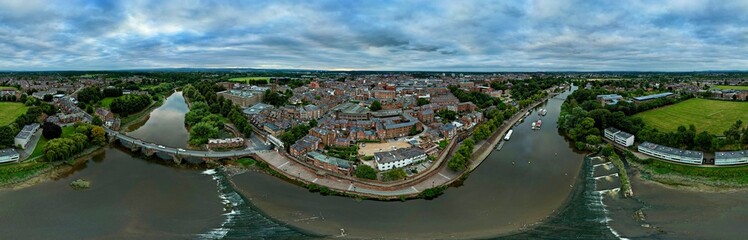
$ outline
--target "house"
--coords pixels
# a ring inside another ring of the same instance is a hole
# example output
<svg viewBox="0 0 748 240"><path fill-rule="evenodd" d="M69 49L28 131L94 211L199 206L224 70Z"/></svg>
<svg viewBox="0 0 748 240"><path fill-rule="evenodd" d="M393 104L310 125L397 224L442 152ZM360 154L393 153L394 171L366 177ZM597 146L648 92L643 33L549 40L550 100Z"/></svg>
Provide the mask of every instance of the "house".
<svg viewBox="0 0 748 240"><path fill-rule="evenodd" d="M245 139L240 137L234 137L236 138L216 139L209 139L208 142L207 146L212 149L215 148L229 148L240 147L245 145Z"/></svg>
<svg viewBox="0 0 748 240"><path fill-rule="evenodd" d="M399 168L404 167L413 163L427 159L427 154L422 149L411 147L413 148L403 148L391 151L374 153L374 159L376 163L378 171L384 171L389 170L395 168Z"/></svg>
<svg viewBox="0 0 748 240"><path fill-rule="evenodd" d="M661 93L643 96L633 98L635 103L639 103L657 99L662 98L674 97L675 96L673 93L669 92L663 92L665 93Z"/></svg>
<svg viewBox="0 0 748 240"><path fill-rule="evenodd" d="M598 95L597 94L596 99L602 103L600 104L604 106L607 105L616 105L619 101L623 99L624 98L620 95L616 94L609 94L605 95Z"/></svg>
<svg viewBox="0 0 748 240"><path fill-rule="evenodd" d="M106 109L102 108L97 108L95 112L96 115L100 117L103 121L108 121L113 119L114 117L113 113L110 111Z"/></svg>
<svg viewBox="0 0 748 240"><path fill-rule="evenodd" d="M644 142L638 146L638 151L646 155L661 159L682 163L691 164L695 164L699 165L703 163L703 152L687 150L673 148L665 146L658 145L650 142Z"/></svg>
<svg viewBox="0 0 748 240"><path fill-rule="evenodd" d="M36 131L39 129L40 125L38 123L34 123L32 124L26 125L16 136L13 143L23 149L25 149Z"/></svg>
<svg viewBox="0 0 748 240"><path fill-rule="evenodd" d="M277 136L276 137L283 133L283 131L280 127L273 123L268 122L263 124L263 129L267 132L273 136Z"/></svg>
<svg viewBox="0 0 748 240"><path fill-rule="evenodd" d="M20 160L20 156L18 152L13 148L8 148L6 149L1 149L0 152L0 163L17 162Z"/></svg>
<svg viewBox="0 0 748 240"><path fill-rule="evenodd" d="M611 127L604 129L604 137L618 144L623 146L628 147L632 146L634 144L635 136L629 133L621 131L615 128Z"/></svg>
<svg viewBox="0 0 748 240"><path fill-rule="evenodd" d="M748 163L748 151L743 150L743 151L718 152L715 153L715 159L714 164L717 165L731 165L744 164Z"/></svg>
<svg viewBox="0 0 748 240"><path fill-rule="evenodd" d="M322 169L337 173L345 174L347 175L351 173L352 169L350 162L342 159L325 155L316 151L313 151L306 154L308 160L312 162L316 167Z"/></svg>
<svg viewBox="0 0 748 240"><path fill-rule="evenodd" d="M230 100L233 103L243 108L246 108L262 101L263 93L264 90L258 89L243 90L241 89L232 89L220 92L216 94Z"/></svg>

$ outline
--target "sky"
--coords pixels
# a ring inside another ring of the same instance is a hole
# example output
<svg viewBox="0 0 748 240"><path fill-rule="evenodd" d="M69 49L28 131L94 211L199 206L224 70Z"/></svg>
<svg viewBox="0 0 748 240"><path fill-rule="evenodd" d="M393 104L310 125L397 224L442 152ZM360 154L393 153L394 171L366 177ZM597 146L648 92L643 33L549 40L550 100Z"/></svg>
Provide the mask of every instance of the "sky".
<svg viewBox="0 0 748 240"><path fill-rule="evenodd" d="M558 0L502 1L279 1L160 1L0 0L0 70L107 70L157 68L235 68L357 70L489 71L669 71L748 70L748 0L734 1L673 0L669 1L592 1Z"/></svg>

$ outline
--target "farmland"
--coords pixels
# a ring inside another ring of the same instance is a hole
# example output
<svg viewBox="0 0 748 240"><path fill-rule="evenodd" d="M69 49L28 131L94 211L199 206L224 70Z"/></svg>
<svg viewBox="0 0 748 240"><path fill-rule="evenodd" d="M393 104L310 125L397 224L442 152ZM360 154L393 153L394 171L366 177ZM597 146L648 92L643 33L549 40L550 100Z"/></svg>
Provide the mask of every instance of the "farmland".
<svg viewBox="0 0 748 240"><path fill-rule="evenodd" d="M0 102L0 116L0 126L7 125L15 121L17 117L25 113L28 109L28 107L21 103L9 102Z"/></svg>
<svg viewBox="0 0 748 240"><path fill-rule="evenodd" d="M675 131L681 125L688 127L691 123L696 127L697 131L706 131L715 134L720 135L739 119L744 122L748 122L748 103L744 102L736 102L701 99L690 99L679 103L647 111L634 115L641 117L647 125L654 127L662 131Z"/></svg>
<svg viewBox="0 0 748 240"><path fill-rule="evenodd" d="M736 86L720 85L716 85L718 86L713 86L713 88L725 90L729 89L736 90L748 90L748 86Z"/></svg>

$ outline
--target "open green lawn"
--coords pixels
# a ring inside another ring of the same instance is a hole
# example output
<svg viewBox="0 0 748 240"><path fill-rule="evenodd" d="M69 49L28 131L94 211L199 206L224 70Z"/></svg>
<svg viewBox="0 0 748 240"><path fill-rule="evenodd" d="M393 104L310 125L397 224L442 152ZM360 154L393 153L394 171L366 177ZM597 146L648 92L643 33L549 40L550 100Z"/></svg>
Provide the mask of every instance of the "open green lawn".
<svg viewBox="0 0 748 240"><path fill-rule="evenodd" d="M0 126L7 125L15 121L17 117L25 113L28 109L28 107L21 103L11 102L0 102Z"/></svg>
<svg viewBox="0 0 748 240"><path fill-rule="evenodd" d="M115 98L116 97L107 97L103 99L102 98L100 105L104 108L109 109L112 102Z"/></svg>
<svg viewBox="0 0 748 240"><path fill-rule="evenodd" d="M0 90L12 89L15 90L17 89L14 87L4 86L0 86Z"/></svg>
<svg viewBox="0 0 748 240"><path fill-rule="evenodd" d="M32 159L38 156L40 156L44 154L43 150L48 140L43 136L41 136L38 141L37 144L32 153L28 158L28 159Z"/></svg>
<svg viewBox="0 0 748 240"><path fill-rule="evenodd" d="M62 127L62 133L60 137L67 137L75 133L75 127L73 125L69 125L69 126Z"/></svg>
<svg viewBox="0 0 748 240"><path fill-rule="evenodd" d="M634 115L641 117L647 125L654 127L662 131L676 131L679 125L687 126L694 124L698 132L703 131L707 131L713 134L720 135L739 119L748 124L748 102L737 102L701 99L690 99L679 103L647 111Z"/></svg>
<svg viewBox="0 0 748 240"><path fill-rule="evenodd" d="M264 80L268 82L270 81L270 77L241 77L239 78L233 78L229 79L229 81L236 82L245 82L249 80L255 81L260 80Z"/></svg>
<svg viewBox="0 0 748 240"><path fill-rule="evenodd" d="M748 86L736 86L720 85L716 85L718 86L713 86L713 88L721 89L725 89L742 90L748 90Z"/></svg>

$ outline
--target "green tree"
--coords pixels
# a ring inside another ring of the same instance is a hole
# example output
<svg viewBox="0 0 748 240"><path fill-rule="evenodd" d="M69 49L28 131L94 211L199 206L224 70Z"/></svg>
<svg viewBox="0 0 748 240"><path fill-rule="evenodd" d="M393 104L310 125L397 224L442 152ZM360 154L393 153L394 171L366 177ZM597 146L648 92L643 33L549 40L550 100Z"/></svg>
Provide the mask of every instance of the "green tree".
<svg viewBox="0 0 748 240"><path fill-rule="evenodd" d="M93 120L92 118L91 124L98 126L101 126L103 124L103 120L97 115L94 115Z"/></svg>
<svg viewBox="0 0 748 240"><path fill-rule="evenodd" d="M197 145L201 144L206 143L208 139L217 137L219 133L219 129L209 123L204 122L200 122L191 127L190 133L190 144Z"/></svg>
<svg viewBox="0 0 748 240"><path fill-rule="evenodd" d="M361 164L362 165L358 165L355 172L355 176L359 178L368 179L376 179L377 177L377 173L375 169L367 165Z"/></svg>
<svg viewBox="0 0 748 240"><path fill-rule="evenodd" d="M0 126L0 146L1 148L5 148L13 145L14 143L15 132L14 129L9 126L5 125L7 126Z"/></svg>
<svg viewBox="0 0 748 240"><path fill-rule="evenodd" d="M710 150L712 148L713 136L707 132L703 131L696 135L696 137L694 141L696 146L696 147L706 151Z"/></svg>
<svg viewBox="0 0 748 240"><path fill-rule="evenodd" d="M369 108L370 108L371 111L378 111L382 109L382 106L380 101L376 100L372 102Z"/></svg>
<svg viewBox="0 0 748 240"><path fill-rule="evenodd" d="M417 105L420 106L426 105L430 103L431 102L427 99L423 98L417 98Z"/></svg>

